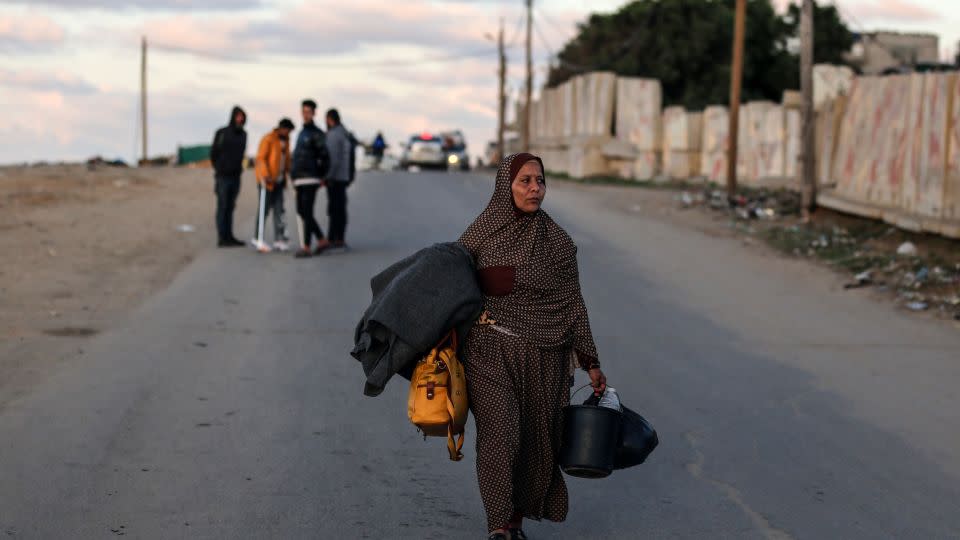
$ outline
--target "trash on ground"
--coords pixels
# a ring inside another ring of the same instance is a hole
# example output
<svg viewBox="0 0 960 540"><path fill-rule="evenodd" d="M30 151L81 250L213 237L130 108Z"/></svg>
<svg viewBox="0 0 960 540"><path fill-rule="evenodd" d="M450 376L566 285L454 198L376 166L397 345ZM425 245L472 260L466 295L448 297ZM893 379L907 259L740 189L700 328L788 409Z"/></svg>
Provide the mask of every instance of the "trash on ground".
<svg viewBox="0 0 960 540"><path fill-rule="evenodd" d="M181 224L176 227L176 231L183 233L191 233L196 231L196 227L192 225L188 224Z"/></svg>
<svg viewBox="0 0 960 540"><path fill-rule="evenodd" d="M749 245L751 237L763 238L766 243L782 252L796 257L819 260L853 278L842 284L845 290L865 287L897 297L896 304L917 311L937 312L941 318L952 319L960 307L960 297L952 304L960 289L960 258L955 257L956 251L944 251L941 240L924 240L924 250L919 250L916 237L898 228L868 220L837 218L830 212L811 221L800 221L802 205L800 194L786 189L741 188L732 197L722 188L712 186L699 190L689 187L675 195L674 202L678 207L709 209L728 218L726 226Z"/></svg>
<svg viewBox="0 0 960 540"><path fill-rule="evenodd" d="M722 191L718 190L713 190L710 195L710 204L711 208L717 209L721 209L728 208L730 205L726 193Z"/></svg>
<svg viewBox="0 0 960 540"><path fill-rule="evenodd" d="M897 254L901 256L917 256L917 248L913 243L908 241L903 243L899 246L897 250Z"/></svg>
<svg viewBox="0 0 960 540"><path fill-rule="evenodd" d="M872 271L868 270L857 274L854 278L854 282L846 284L844 287L846 289L851 289L864 287L869 285L873 283Z"/></svg>

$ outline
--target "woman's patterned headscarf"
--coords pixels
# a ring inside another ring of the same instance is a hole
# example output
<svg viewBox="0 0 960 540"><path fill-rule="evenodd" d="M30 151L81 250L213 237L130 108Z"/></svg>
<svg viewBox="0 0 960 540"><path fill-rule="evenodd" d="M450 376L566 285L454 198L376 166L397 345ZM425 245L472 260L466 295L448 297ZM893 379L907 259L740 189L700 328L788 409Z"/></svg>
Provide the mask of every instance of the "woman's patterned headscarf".
<svg viewBox="0 0 960 540"><path fill-rule="evenodd" d="M581 358L581 365L586 360L595 361L597 355L580 289L576 257L577 249L569 235L542 209L529 213L520 212L513 201L512 183L520 169L527 162L535 160L543 165L540 158L526 153L512 155L503 160L497 172L494 193L486 208L461 236L460 241L472 254L480 270L496 267L515 268L515 278L512 292L504 296L487 296L486 308L496 323L543 347L567 346L571 344Z"/></svg>

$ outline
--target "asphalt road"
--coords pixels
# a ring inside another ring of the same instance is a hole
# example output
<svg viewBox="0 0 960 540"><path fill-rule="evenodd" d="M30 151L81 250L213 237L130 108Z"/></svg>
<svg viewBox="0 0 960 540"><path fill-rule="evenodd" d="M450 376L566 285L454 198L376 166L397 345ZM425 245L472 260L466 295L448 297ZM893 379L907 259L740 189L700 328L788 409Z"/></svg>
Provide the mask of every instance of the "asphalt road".
<svg viewBox="0 0 960 540"><path fill-rule="evenodd" d="M422 441L405 419L406 386L396 380L380 398L362 397L362 371L349 355L354 325L369 299L368 278L388 264L432 242L454 239L486 202L493 180L464 175L390 173L363 176L351 191L353 252L302 261L279 255L260 256L248 250L212 250L195 260L172 284L113 329L87 341L67 366L0 410L0 536L16 538L409 538L464 539L485 537L483 513L475 480L471 433L464 462L448 462L441 440ZM570 480L571 510L567 524L529 524L530 538L960 538L960 397L960 333L947 325L911 319L856 293L838 292L832 276L805 263L778 259L640 214L629 203L643 191L552 184L546 206L579 244L583 284L605 370L626 403L646 415L658 429L662 443L646 464L599 481Z"/></svg>

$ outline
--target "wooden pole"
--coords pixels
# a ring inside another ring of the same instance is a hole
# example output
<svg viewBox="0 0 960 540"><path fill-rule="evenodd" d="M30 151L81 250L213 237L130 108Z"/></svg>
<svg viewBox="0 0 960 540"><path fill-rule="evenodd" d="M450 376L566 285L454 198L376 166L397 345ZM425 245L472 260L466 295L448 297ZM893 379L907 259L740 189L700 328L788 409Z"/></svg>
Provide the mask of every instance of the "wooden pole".
<svg viewBox="0 0 960 540"><path fill-rule="evenodd" d="M737 182L738 137L739 131L739 109L741 96L746 9L746 0L737 0L736 5L730 89L730 101L727 164L727 190L729 198L736 194Z"/></svg>
<svg viewBox="0 0 960 540"><path fill-rule="evenodd" d="M504 23L502 18L498 36L499 71L498 94L498 117L497 140L497 157L498 163L504 158L504 137L506 106L506 59L504 39Z"/></svg>
<svg viewBox="0 0 960 540"><path fill-rule="evenodd" d="M147 42L145 36L142 37L141 50L141 140L142 146L141 163L146 164L148 157L148 144L147 113Z"/></svg>
<svg viewBox="0 0 960 540"><path fill-rule="evenodd" d="M815 114L813 104L814 20L814 0L803 0L800 25L801 52L800 57L801 71L800 75L802 99L801 116L801 145L799 157L799 170L801 175L802 213L806 220L816 207L817 186L815 168Z"/></svg>
<svg viewBox="0 0 960 540"><path fill-rule="evenodd" d="M522 120L521 142L523 151L530 152L530 134L532 110L532 94L533 78L532 55L532 34L533 0L526 0L527 12L526 55L526 88L524 117Z"/></svg>

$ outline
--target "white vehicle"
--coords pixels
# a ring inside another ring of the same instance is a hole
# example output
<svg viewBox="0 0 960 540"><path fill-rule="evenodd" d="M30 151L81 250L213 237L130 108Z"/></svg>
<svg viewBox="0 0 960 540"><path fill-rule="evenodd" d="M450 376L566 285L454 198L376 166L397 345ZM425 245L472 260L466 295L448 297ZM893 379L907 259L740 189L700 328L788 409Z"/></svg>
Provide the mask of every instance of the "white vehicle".
<svg viewBox="0 0 960 540"><path fill-rule="evenodd" d="M418 135L414 135L407 144L401 157L400 166L403 170L415 166L426 169L429 168L446 170L448 162L447 155L443 148L442 140L439 137L426 133Z"/></svg>

